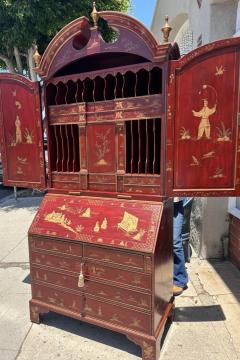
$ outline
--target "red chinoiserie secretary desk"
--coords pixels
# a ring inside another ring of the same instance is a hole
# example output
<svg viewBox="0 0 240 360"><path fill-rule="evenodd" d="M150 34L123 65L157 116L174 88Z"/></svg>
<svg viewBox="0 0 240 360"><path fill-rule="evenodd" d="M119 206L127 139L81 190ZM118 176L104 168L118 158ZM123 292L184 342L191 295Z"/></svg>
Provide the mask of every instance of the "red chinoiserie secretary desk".
<svg viewBox="0 0 240 360"><path fill-rule="evenodd" d="M64 27L50 43L36 69L43 82L48 148L48 173L45 168L39 84L18 75L0 74L0 139L5 184L44 189L48 191L29 230L29 245L32 286L32 298L30 302L30 314L32 322L39 322L41 314L52 311L120 332L141 346L143 360L158 360L160 351L160 341L166 321L172 314L172 196L235 196L240 194L239 73L239 52L240 38L227 39L203 46L180 58L177 45L166 43L160 45L150 32L138 21L127 15L115 12L100 12L93 15L103 18L114 31L111 42L104 41L95 19L93 28L86 17L79 18Z"/></svg>

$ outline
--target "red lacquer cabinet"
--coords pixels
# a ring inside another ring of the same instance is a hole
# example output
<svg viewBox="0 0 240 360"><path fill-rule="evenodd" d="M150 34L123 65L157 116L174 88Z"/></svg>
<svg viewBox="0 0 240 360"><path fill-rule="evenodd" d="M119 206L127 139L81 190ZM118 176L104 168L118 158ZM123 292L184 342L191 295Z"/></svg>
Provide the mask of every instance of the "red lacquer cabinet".
<svg viewBox="0 0 240 360"><path fill-rule="evenodd" d="M240 137L238 129L239 97L239 38L216 42L200 48L180 59L177 45L166 44L160 45L145 27L129 16L113 12L98 13L115 32L113 40L106 43L97 26L91 27L86 17L78 18L62 29L49 44L36 71L43 80L42 92L44 100L41 109L39 85L17 75L0 75L0 119L1 147L5 184L44 189L48 191L29 230L29 245L32 287L30 306L31 321L39 322L41 313L53 311L120 332L141 346L143 360L157 360L160 352L160 341L167 318L171 318L173 309L172 292L172 196L222 196L239 194L239 159ZM48 147L47 176L43 152L42 112L46 113L46 127Z"/></svg>

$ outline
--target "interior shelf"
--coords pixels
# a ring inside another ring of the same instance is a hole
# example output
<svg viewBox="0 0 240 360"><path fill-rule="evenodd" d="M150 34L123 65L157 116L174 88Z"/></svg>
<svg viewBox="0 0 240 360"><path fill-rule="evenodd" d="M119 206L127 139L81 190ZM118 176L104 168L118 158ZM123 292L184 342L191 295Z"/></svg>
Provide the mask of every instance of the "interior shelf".
<svg viewBox="0 0 240 360"><path fill-rule="evenodd" d="M162 69L156 66L149 70L144 69L140 69L137 71L128 71L124 73L121 72L105 74L104 76L98 75L93 78L88 77L81 79L62 79L56 82L47 84L47 95L48 105L59 105L86 102L91 102L111 100L123 98L137 97L158 94L162 94Z"/></svg>
<svg viewBox="0 0 240 360"><path fill-rule="evenodd" d="M63 172L79 172L80 170L79 142L79 134L78 125L74 124L69 124L67 125L51 125L49 128L51 140L51 152L50 156L51 168L52 171Z"/></svg>
<svg viewBox="0 0 240 360"><path fill-rule="evenodd" d="M136 120L126 121L126 173L131 174L160 174L161 148L161 119L144 119L140 120Z"/></svg>

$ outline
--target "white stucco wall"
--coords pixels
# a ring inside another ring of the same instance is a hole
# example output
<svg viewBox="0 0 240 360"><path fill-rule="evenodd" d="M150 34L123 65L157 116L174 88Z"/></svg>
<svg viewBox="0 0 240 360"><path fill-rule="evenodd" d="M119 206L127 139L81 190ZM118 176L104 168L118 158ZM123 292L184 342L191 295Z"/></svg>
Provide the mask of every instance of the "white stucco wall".
<svg viewBox="0 0 240 360"><path fill-rule="evenodd" d="M193 32L193 39L194 47L197 47L197 40L202 33L203 44L205 44L218 39L230 37L234 35L236 27L238 0L204 0L200 9L197 3L197 0L157 0L153 19L151 29L157 38L162 40L162 36L161 29L164 23L164 16L168 15L170 24L173 29L169 39L169 41L174 41L179 30L188 17L189 19L191 28ZM240 26L240 18L239 20L239 28Z"/></svg>
<svg viewBox="0 0 240 360"><path fill-rule="evenodd" d="M211 42L217 40L221 38L228 38L233 36L236 30L236 23L237 13L238 1L232 0L229 0L221 2L214 2L210 7L210 30L208 40L207 42Z"/></svg>
<svg viewBox="0 0 240 360"><path fill-rule="evenodd" d="M170 41L174 40L174 38L181 27L188 17L189 0L157 0L156 3L151 29L157 38L162 40L162 34L161 29L164 24L164 19L165 15L169 16L171 26L174 25L171 35ZM177 18L175 23L173 22L173 18ZM181 14L183 14L183 18L181 19Z"/></svg>
<svg viewBox="0 0 240 360"><path fill-rule="evenodd" d="M237 10L236 25L236 31L234 35L235 36L240 36L240 1L239 1Z"/></svg>

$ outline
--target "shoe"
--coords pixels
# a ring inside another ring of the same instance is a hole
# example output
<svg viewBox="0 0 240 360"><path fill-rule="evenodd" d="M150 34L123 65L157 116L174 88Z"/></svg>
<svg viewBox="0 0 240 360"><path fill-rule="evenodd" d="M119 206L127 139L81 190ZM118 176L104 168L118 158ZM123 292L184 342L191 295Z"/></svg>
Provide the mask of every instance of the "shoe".
<svg viewBox="0 0 240 360"><path fill-rule="evenodd" d="M184 287L176 286L178 285L173 285L173 296L178 296L182 294L185 289L187 289L187 288L186 284Z"/></svg>

